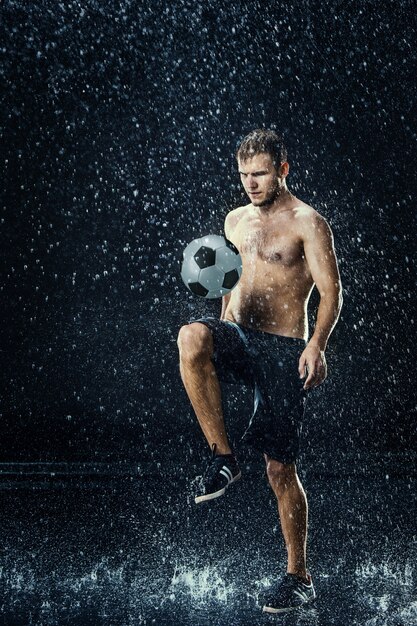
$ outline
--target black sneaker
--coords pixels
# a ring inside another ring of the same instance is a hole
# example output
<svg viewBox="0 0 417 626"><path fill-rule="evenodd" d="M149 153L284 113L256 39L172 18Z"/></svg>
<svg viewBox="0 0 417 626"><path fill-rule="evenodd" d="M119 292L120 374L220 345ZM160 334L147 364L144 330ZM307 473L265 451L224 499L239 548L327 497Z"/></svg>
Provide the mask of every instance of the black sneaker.
<svg viewBox="0 0 417 626"><path fill-rule="evenodd" d="M275 589L272 589L265 598L263 609L264 612L275 613L281 613L297 609L314 600L316 595L310 575L308 584L304 582L299 576L287 573L283 579L276 585Z"/></svg>
<svg viewBox="0 0 417 626"><path fill-rule="evenodd" d="M231 454L225 455L215 455L216 444L212 445L212 456L211 461L202 479L200 488L201 494L195 497L195 502L198 503L216 498L224 494L227 487L232 483L241 478L241 473L235 457Z"/></svg>

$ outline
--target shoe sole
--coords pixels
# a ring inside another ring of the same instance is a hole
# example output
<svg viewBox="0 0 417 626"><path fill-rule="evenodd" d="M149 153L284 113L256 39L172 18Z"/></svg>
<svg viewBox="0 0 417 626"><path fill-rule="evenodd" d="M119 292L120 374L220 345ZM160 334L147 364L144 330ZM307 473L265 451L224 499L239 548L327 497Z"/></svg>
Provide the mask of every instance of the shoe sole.
<svg viewBox="0 0 417 626"><path fill-rule="evenodd" d="M275 608L268 606L264 605L262 611L265 612L275 614L289 612L297 610L302 608L306 605L309 604L315 600L316 596L313 597L307 600L300 605L296 607Z"/></svg>
<svg viewBox="0 0 417 626"><path fill-rule="evenodd" d="M204 501L208 501L219 497L223 495L228 487L233 483L241 478L241 472L238 473L225 487L218 491L213 493L195 497L195 503L200 503Z"/></svg>

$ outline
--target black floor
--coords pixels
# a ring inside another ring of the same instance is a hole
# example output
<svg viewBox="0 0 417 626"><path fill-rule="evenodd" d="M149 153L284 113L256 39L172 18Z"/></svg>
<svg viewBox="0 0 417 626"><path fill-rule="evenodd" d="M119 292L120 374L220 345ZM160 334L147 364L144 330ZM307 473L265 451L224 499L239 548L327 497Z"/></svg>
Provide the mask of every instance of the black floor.
<svg viewBox="0 0 417 626"><path fill-rule="evenodd" d="M263 614L257 603L259 593L285 570L285 555L273 496L260 469L247 471L242 480L230 488L225 497L209 504L193 505L191 483L168 474L161 477L105 477L100 481L38 481L4 482L0 492L3 553L0 561L1 605L1 624L14 625L161 625L220 626L278 624L312 626L417 626L415 478L403 476L338 476L306 474L303 478L310 504L309 563L318 596L313 608L282 617Z"/></svg>

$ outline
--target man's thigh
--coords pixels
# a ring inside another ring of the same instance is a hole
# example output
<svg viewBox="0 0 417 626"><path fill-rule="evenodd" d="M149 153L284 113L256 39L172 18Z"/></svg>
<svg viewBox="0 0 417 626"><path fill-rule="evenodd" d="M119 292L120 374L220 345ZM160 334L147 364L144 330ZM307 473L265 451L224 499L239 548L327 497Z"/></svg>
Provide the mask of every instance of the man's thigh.
<svg viewBox="0 0 417 626"><path fill-rule="evenodd" d="M213 355L212 359L219 380L228 383L235 383L249 385L253 385L253 366L250 356L247 351L245 343L234 325L218 318L210 317L203 317L201 318L192 319L187 323L201 323L208 327L212 334L213 340Z"/></svg>
<svg viewBox="0 0 417 626"><path fill-rule="evenodd" d="M257 352L256 367L254 374L256 384L255 389L254 412L249 426L243 437L246 441L269 456L284 463L290 463L294 461L298 453L302 419L304 414L307 393L303 390L304 380L299 378L298 367L299 358L304 348L304 341L278 337L270 338L257 336L250 338L253 353Z"/></svg>

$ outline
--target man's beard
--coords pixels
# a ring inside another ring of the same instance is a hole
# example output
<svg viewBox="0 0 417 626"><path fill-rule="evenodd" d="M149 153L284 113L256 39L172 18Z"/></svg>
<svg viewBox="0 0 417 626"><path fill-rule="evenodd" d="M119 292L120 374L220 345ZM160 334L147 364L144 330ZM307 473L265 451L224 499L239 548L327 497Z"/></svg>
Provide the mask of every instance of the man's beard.
<svg viewBox="0 0 417 626"><path fill-rule="evenodd" d="M281 192L281 187L277 186L274 190L270 192L270 195L266 197L263 201L258 204L255 205L259 207L260 207L272 205L279 196L280 196Z"/></svg>

